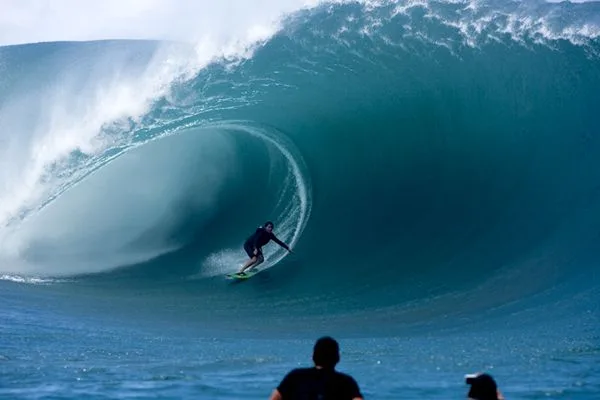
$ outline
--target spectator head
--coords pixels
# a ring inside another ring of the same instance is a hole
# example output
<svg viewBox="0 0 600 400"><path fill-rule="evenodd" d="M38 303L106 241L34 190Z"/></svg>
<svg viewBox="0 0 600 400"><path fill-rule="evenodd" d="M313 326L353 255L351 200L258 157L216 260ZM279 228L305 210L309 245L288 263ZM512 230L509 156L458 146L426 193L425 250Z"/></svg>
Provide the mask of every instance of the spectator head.
<svg viewBox="0 0 600 400"><path fill-rule="evenodd" d="M318 339L314 346L313 355L313 360L316 366L328 369L334 369L336 365L340 360L339 351L339 346L336 340L330 337L323 337Z"/></svg>
<svg viewBox="0 0 600 400"><path fill-rule="evenodd" d="M497 385L494 379L488 374L483 374L479 374L474 377L467 378L467 383L471 386L467 396L471 399L478 400L498 400L498 390Z"/></svg>

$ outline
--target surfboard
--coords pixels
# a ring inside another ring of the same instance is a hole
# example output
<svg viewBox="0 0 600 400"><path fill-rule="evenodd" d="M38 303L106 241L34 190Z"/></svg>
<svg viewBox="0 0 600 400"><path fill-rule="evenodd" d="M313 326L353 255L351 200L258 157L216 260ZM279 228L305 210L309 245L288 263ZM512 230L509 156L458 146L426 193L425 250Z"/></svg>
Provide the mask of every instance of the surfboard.
<svg viewBox="0 0 600 400"><path fill-rule="evenodd" d="M244 275L239 275L236 273L227 274L225 279L232 280L246 280L252 277L261 271L257 269L253 269L249 271L246 271Z"/></svg>

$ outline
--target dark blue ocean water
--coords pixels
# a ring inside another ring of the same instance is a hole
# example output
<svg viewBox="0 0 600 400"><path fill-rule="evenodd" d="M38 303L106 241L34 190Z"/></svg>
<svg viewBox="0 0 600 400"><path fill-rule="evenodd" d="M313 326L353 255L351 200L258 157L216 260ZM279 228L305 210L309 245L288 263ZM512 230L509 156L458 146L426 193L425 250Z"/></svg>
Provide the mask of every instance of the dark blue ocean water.
<svg viewBox="0 0 600 400"><path fill-rule="evenodd" d="M61 42L0 47L0 397L9 399L146 398L266 399L288 369L310 364L313 341L324 334L339 338L343 355L338 369L353 375L368 399L465 398L464 374L486 370L496 378L507 399L595 399L600 391L599 337L600 143L597 113L600 102L600 9L597 3L441 2L331 3L288 15L277 33L238 56L206 60L204 49L189 44L140 41ZM278 236L296 250L290 256L274 245L266 246L264 271L247 282L232 284L222 277L244 262L243 240L263 221L274 219Z"/></svg>

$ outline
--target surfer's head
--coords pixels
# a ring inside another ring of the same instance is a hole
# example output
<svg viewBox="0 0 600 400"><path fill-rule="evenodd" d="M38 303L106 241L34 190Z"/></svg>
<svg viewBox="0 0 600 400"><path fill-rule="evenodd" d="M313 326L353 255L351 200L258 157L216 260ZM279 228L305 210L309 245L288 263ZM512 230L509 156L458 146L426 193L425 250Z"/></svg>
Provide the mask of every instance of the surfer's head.
<svg viewBox="0 0 600 400"><path fill-rule="evenodd" d="M272 232L274 227L274 226L273 222L269 221L268 221L264 224L264 228L269 232Z"/></svg>
<svg viewBox="0 0 600 400"><path fill-rule="evenodd" d="M318 339L314 346L313 355L313 360L316 366L321 367L327 369L333 369L340 360L339 350L339 346L336 340L330 337L323 337Z"/></svg>
<svg viewBox="0 0 600 400"><path fill-rule="evenodd" d="M467 378L467 384L471 385L468 395L468 399L469 398L476 400L498 400L498 392L497 385L494 379L488 374L479 374L473 378Z"/></svg>

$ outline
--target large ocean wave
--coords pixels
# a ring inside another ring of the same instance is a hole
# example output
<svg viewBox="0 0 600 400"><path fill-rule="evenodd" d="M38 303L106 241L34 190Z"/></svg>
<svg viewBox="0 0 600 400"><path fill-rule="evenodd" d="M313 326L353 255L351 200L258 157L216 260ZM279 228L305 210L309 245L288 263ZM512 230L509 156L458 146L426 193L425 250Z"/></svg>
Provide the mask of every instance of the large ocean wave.
<svg viewBox="0 0 600 400"><path fill-rule="evenodd" d="M330 3L288 15L278 31L261 42L245 44L240 51L203 53L206 49L178 43L123 41L36 44L0 48L0 141L0 179L3 194L0 203L0 270L6 279L72 277L101 273L112 281L146 279L164 286L166 277L215 289L213 277L236 270L245 258L242 242L264 220L275 219L277 234L297 250L290 258L280 248L268 247L266 268L273 267L271 279L287 301L302 299L333 308L414 307L415 301L441 313L486 309L523 299L582 276L593 286L598 237L600 180L597 110L600 98L600 9L597 3L489 2L375 2Z"/></svg>

